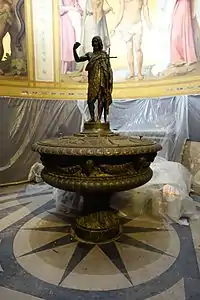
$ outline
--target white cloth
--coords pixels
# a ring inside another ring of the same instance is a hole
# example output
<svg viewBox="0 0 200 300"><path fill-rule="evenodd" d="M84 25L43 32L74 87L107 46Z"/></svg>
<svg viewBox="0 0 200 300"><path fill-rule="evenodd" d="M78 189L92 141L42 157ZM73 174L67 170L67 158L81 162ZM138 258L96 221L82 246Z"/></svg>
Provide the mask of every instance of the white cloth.
<svg viewBox="0 0 200 300"><path fill-rule="evenodd" d="M114 209L119 210L122 214L132 218L147 214L149 214L155 218L169 217L169 219L179 223L179 219L182 217L187 217L191 219L199 218L199 215L196 209L196 205L189 195L191 184L191 179L192 177L190 173L184 166L179 163L173 162L157 157L154 163L150 164L153 171L153 177L148 183L138 188L123 192L115 193L111 201L111 205Z"/></svg>
<svg viewBox="0 0 200 300"><path fill-rule="evenodd" d="M135 38L140 39L142 38L143 29L142 24L142 22L138 22L137 24L123 25L119 26L118 30L121 35L122 39L126 42L130 41L131 40L135 37Z"/></svg>

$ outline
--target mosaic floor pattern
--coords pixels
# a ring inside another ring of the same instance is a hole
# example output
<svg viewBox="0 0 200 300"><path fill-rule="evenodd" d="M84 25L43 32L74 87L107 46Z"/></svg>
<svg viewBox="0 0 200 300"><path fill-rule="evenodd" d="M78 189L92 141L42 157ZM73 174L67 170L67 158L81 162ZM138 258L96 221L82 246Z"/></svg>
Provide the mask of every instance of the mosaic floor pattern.
<svg viewBox="0 0 200 300"><path fill-rule="evenodd" d="M71 299L82 300L109 300L180 300L200 300L200 220L191 222L190 226L182 226L153 220L148 217L129 219L122 217L120 221L122 225L122 234L119 240L106 244L96 245L86 244L76 240L71 236L70 221L56 211L52 188L45 185L24 188L18 192L13 189L0 194L0 300L24 300L34 299L57 300ZM195 197L196 206L200 209L200 198Z"/></svg>

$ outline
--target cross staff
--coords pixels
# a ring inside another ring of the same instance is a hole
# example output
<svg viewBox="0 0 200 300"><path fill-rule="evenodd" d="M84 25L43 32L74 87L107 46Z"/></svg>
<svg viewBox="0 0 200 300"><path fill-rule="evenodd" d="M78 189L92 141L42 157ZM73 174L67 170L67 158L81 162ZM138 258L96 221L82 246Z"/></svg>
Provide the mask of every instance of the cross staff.
<svg viewBox="0 0 200 300"><path fill-rule="evenodd" d="M119 58L116 56L110 56L110 47L108 50L108 54L109 58Z"/></svg>

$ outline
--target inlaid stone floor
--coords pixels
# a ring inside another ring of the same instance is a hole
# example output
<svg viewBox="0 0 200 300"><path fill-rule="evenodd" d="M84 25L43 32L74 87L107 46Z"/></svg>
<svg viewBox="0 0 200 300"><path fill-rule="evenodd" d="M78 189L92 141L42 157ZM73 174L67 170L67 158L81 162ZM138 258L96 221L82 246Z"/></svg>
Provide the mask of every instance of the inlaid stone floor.
<svg viewBox="0 0 200 300"><path fill-rule="evenodd" d="M53 198L52 188L44 185L32 187L27 187L0 190L0 300L27 300L31 299L60 300L94 300L151 300L200 300L200 220L191 222L190 226L181 226L173 223L159 222L148 217L138 218L133 220L122 217L120 221L122 225L122 234L119 240L103 245L91 245L76 241L71 237L69 220L60 215L56 210ZM195 197L196 205L200 211L200 197Z"/></svg>

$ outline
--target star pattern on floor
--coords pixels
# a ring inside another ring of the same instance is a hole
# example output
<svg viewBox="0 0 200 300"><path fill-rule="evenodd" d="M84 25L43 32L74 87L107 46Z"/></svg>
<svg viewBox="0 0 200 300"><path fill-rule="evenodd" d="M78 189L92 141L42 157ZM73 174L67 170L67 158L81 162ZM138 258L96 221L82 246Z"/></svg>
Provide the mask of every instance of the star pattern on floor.
<svg viewBox="0 0 200 300"><path fill-rule="evenodd" d="M85 256L71 272L62 283L58 285L67 269L69 270L69 263L78 245L78 241L73 240L61 247L50 247L51 250L37 252L32 255L23 255L40 246L42 247L51 241L70 234L69 220L62 218L62 222L58 219L59 215L55 213L55 203L52 199L52 191L45 189L45 193L31 193L27 195L26 191L5 195L0 195L0 218L2 237L0 248L1 265L0 272L2 286L11 287L30 295L31 299L35 296L45 299L49 298L49 291L53 292L52 299L81 298L90 300L98 298L105 299L158 299L162 297L183 299L176 288L172 295L171 289L183 278L186 298L199 299L200 292L199 285L199 269L197 261L199 257L198 240L192 240L192 234L199 236L198 225L192 222L191 226L181 226L165 218L166 232L160 232L153 228L145 228L157 226L164 229L161 223L152 226L151 220L145 219L144 223L140 219L133 220L132 224L127 219L123 226L127 228L131 227L129 234L123 230L123 234L130 237L134 236L135 240L144 242L164 251L168 252L160 255L155 252L133 246L126 246L122 243L114 242L128 271L127 273L134 284L131 284L123 273L118 271L112 261L114 253L111 259L103 252L99 246L94 246ZM136 234L132 234L133 225L142 227L142 232L135 230ZM99 259L100 267L100 272L91 264L96 264L95 259ZM91 286L91 278L97 281L97 285ZM199 201L195 201L197 212L199 209ZM44 226L50 228L50 232L44 230ZM42 264L38 271L37 263ZM107 281L113 282L110 286ZM33 232L29 231L33 226ZM172 256L167 256L169 252ZM25 286L24 282L29 282Z"/></svg>
<svg viewBox="0 0 200 300"><path fill-rule="evenodd" d="M24 257L34 254L49 250L54 250L55 252L57 247L70 245L74 243L74 250L65 269L61 279L59 283L60 286L63 282L84 259L97 246L109 260L129 282L133 287L133 283L122 257L118 249L118 244L124 245L141 249L162 255L173 256L159 249L132 236L133 234L138 233L149 233L161 231L169 231L164 228L153 228L130 226L131 219L121 217L120 222L122 229L122 233L117 240L102 244L89 244L85 242L77 240L72 234L72 224L69 222L62 226L43 227L24 228L23 230L43 232L64 233L65 235L61 237L57 238L52 241L35 248L30 251L19 256ZM63 221L63 217L59 214L55 212L48 212L54 215L58 218L60 217Z"/></svg>

